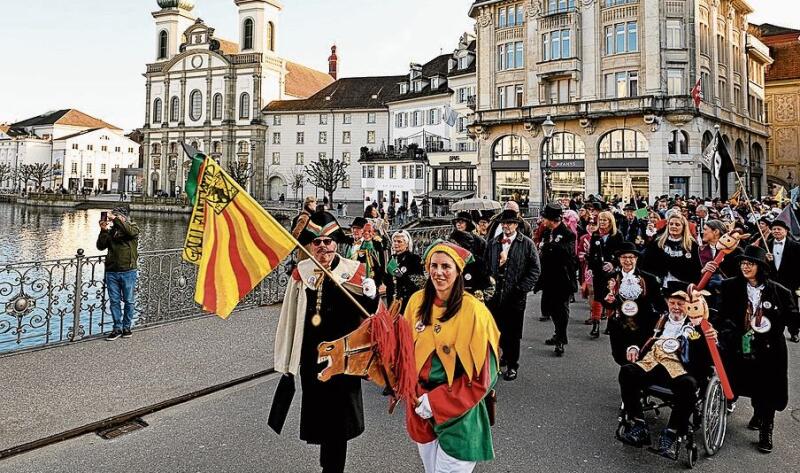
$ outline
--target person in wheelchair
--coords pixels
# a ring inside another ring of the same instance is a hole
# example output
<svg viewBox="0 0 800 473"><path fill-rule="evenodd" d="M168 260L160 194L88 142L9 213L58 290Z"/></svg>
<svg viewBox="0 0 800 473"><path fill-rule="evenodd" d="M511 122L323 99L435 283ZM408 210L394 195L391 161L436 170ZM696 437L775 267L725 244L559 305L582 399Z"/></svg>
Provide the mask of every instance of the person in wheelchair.
<svg viewBox="0 0 800 473"><path fill-rule="evenodd" d="M619 377L625 423L624 428L617 434L620 441L640 448L651 443L649 429L644 419L642 402L643 392L652 386L658 386L669 389L672 393L672 411L666 428L662 431L656 452L668 458L677 459L680 439L685 438L690 428L690 418L698 399L698 388L712 373L712 360L702 331L699 327L700 322L709 315L703 297L707 292L696 292L690 285L687 291L675 291L667 298L668 312L659 319L652 337L642 346L631 345L627 350L627 358L631 363L621 367ZM716 342L718 333L712 328L708 335Z"/></svg>

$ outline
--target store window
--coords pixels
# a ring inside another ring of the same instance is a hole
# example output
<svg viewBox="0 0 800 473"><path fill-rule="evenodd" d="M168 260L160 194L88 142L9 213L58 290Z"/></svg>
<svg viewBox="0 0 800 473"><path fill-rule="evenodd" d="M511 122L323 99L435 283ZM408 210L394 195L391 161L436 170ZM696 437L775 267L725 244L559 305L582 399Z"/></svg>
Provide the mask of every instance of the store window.
<svg viewBox="0 0 800 473"><path fill-rule="evenodd" d="M497 140L493 149L493 159L496 161L509 161L530 160L530 148L526 140L519 136L515 135L507 135Z"/></svg>
<svg viewBox="0 0 800 473"><path fill-rule="evenodd" d="M501 201L514 200L518 202L524 198L528 197L530 188L530 176L529 171L497 171L494 173L495 189L495 199Z"/></svg>

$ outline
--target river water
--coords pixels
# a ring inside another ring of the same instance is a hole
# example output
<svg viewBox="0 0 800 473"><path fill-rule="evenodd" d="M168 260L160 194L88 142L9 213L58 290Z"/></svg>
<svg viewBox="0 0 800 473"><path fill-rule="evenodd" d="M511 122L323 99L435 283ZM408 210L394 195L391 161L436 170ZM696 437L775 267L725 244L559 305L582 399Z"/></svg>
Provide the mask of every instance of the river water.
<svg viewBox="0 0 800 473"><path fill-rule="evenodd" d="M10 263L56 259L74 257L79 248L83 249L88 256L106 253L97 250L95 245L99 230L100 209L79 210L47 207L31 207L19 204L0 203L0 265ZM163 214L142 212L132 213L131 217L140 227L139 251L159 250L182 247L189 218L189 214Z"/></svg>

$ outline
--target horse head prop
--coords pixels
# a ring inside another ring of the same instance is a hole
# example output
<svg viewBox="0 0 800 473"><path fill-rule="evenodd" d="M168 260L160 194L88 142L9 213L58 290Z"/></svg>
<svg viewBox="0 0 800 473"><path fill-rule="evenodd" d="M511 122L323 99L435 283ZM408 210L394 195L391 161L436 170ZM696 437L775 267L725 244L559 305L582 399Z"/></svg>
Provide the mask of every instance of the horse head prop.
<svg viewBox="0 0 800 473"><path fill-rule="evenodd" d="M723 234L715 246L717 250L726 254L730 253L739 245L740 241L749 239L751 235L746 233L742 233L736 230L731 229L728 233Z"/></svg>
<svg viewBox="0 0 800 473"><path fill-rule="evenodd" d="M337 375L349 375L368 379L384 389L384 393L390 396L389 412L391 413L399 400L405 400L413 405L416 401L415 393L416 383L416 376L413 347L413 340L409 326L399 313L400 304L397 300L388 311L382 303L376 314L368 318L354 331L336 340L323 342L318 345L318 363L327 365L318 375L318 379L324 382Z"/></svg>

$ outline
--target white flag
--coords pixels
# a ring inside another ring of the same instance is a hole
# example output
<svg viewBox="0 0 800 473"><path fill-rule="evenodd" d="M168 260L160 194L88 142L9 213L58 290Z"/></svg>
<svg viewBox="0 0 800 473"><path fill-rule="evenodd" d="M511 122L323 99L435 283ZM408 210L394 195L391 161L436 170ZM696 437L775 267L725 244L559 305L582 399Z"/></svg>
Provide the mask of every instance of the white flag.
<svg viewBox="0 0 800 473"><path fill-rule="evenodd" d="M446 124L452 127L456 124L459 114L448 105L444 105L443 118Z"/></svg>

